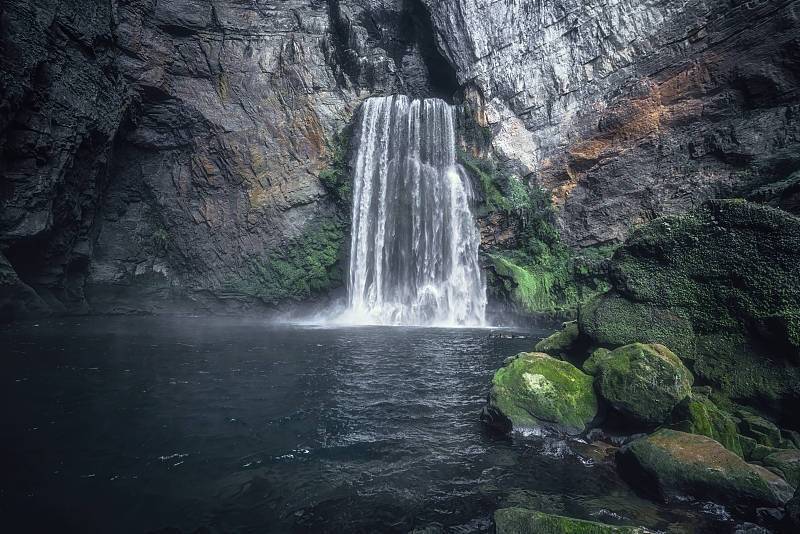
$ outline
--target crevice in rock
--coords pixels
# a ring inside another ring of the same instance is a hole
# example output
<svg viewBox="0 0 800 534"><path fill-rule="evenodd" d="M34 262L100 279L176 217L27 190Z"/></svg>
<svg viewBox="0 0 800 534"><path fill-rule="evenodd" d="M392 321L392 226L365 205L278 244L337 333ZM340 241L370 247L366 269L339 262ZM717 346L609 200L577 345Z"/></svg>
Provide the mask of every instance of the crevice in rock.
<svg viewBox="0 0 800 534"><path fill-rule="evenodd" d="M399 0L393 5L363 8L356 5L349 5L346 0L328 0L332 50L328 59L338 78L338 84L345 86L351 83L360 88L366 88L377 94L403 93L413 97L439 97L450 101L460 87L454 69L438 48L430 12L422 0Z"/></svg>

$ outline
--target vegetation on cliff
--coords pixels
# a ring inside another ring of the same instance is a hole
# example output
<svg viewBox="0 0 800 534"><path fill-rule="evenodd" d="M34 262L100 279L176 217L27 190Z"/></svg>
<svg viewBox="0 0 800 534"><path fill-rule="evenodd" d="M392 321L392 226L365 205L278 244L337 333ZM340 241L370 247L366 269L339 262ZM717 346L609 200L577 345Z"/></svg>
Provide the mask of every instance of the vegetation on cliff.
<svg viewBox="0 0 800 534"><path fill-rule="evenodd" d="M248 274L244 277L230 277L229 282L230 288L240 293L274 303L286 298L301 299L341 283L342 275L344 230L345 224L339 220L315 225L305 231L303 235L270 254L266 259L253 259Z"/></svg>
<svg viewBox="0 0 800 534"><path fill-rule="evenodd" d="M575 252L563 242L556 226L556 213L552 205L552 194L535 184L527 184L501 167L490 154L491 132L488 128L478 126L473 112L467 103L459 123L464 148L458 150L459 163L470 172L479 188L483 201L483 212L500 212L519 221L519 232L513 249L484 249L491 261L491 267L487 277L489 290L495 297L509 300L528 312L550 315L556 317L573 317L580 302L609 288L606 259L613 253L615 246L595 247Z"/></svg>

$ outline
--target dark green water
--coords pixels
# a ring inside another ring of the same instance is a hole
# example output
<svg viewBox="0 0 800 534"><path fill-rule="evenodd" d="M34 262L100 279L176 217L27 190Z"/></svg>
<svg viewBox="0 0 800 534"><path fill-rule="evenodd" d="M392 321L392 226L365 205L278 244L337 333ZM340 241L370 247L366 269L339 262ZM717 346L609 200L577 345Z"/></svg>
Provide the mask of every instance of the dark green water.
<svg viewBox="0 0 800 534"><path fill-rule="evenodd" d="M639 498L617 477L611 459L597 447L577 441L507 439L489 434L477 419L493 374L507 355L530 349L545 332L522 333L526 338L492 339L488 330L375 327L327 329L269 325L258 321L200 318L69 318L1 327L0 393L5 411L0 430L2 445L1 522L14 527L10 532L153 532L203 531L212 532L405 532L434 522L449 532L490 532L492 511L505 504L523 503L549 512L623 524L639 524L663 530L675 522L697 532L729 531L732 525L716 507L698 502L668 509Z"/></svg>

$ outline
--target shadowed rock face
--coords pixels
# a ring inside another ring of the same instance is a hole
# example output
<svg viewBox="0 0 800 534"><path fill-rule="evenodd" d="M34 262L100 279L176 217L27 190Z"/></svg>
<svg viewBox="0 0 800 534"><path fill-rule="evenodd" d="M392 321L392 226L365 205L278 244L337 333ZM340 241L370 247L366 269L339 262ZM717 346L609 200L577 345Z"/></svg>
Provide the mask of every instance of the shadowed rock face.
<svg viewBox="0 0 800 534"><path fill-rule="evenodd" d="M475 0L255 0L114 0L110 2L10 0L0 15L0 170L0 250L21 279L54 311L157 311L172 306L239 309L274 299L269 292L232 291L231 281L246 281L258 266L323 222L345 224L346 215L321 185L317 175L332 163L334 135L349 123L362 97L390 93L450 97L460 87L494 131L495 149L515 172L554 190L563 234L576 246L622 239L631 224L665 213L679 212L709 196L735 194L753 166L778 149L791 155L800 141L798 94L798 1L728 2L561 0L486 3ZM486 228L487 245L502 247L514 240L501 228Z"/></svg>
<svg viewBox="0 0 800 534"><path fill-rule="evenodd" d="M0 97L4 182L0 198L0 246L19 276L57 311L157 311L178 308L248 307L254 299L231 289L231 281L247 280L256 265L267 263L269 256L320 225L345 217L320 183L317 175L331 163L333 136L348 124L361 98L370 94L404 92L423 94L454 90L452 71L439 68L432 77L433 33L421 31L429 19L421 3L401 0L369 3L301 0L279 2L164 0L96 3L74 0L54 8L51 2L9 2L2 16L2 93ZM269 293L257 293L269 302Z"/></svg>
<svg viewBox="0 0 800 534"><path fill-rule="evenodd" d="M664 214L680 212L706 198L736 194L749 175L748 168L778 149L800 143L798 88L800 76L799 1L732 2L712 0L642 2L638 0L545 0L537 2L485 2L478 0L428 0L443 51L456 67L459 82L477 87L495 136L495 148L520 175L554 190L562 232L572 244L582 246L623 239L632 224Z"/></svg>

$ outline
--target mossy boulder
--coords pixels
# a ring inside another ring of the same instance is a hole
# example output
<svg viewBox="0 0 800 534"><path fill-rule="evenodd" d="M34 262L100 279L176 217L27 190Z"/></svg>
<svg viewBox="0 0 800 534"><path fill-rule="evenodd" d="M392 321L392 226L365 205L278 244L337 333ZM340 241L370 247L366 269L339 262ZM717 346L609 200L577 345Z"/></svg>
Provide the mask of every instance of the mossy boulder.
<svg viewBox="0 0 800 534"><path fill-rule="evenodd" d="M773 423L760 416L747 411L740 410L737 414L740 420L739 427L742 434L752 438L759 444L769 447L779 448L783 440L781 434L780 429Z"/></svg>
<svg viewBox="0 0 800 534"><path fill-rule="evenodd" d="M611 270L612 290L581 305L578 318L580 331L595 345L610 348L634 342L659 343L670 347L698 377L733 400L789 418L800 426L800 412L784 408L800 404L800 279L797 267L800 263L800 218L779 210L742 201L712 200L686 215L662 217L635 229L613 256Z"/></svg>
<svg viewBox="0 0 800 534"><path fill-rule="evenodd" d="M667 429L661 429L653 434L631 442L621 448L617 455L617 462L623 476L636 487L660 499L669 502L687 498L710 499L723 505L780 506L792 496L792 489L786 481L762 467L750 464L709 437Z"/></svg>
<svg viewBox="0 0 800 534"><path fill-rule="evenodd" d="M618 411L636 421L645 424L658 424L665 421L677 404L690 394L693 377L678 357L663 345L635 343L618 348L604 356L596 363L599 370L597 381L597 389L600 395Z"/></svg>
<svg viewBox="0 0 800 534"><path fill-rule="evenodd" d="M707 436L721 443L724 447L738 455L743 457L743 452L736 425L732 416L728 413L720 409L709 399L703 395L694 393L677 405L671 414L668 426L673 429L695 434Z"/></svg>
<svg viewBox="0 0 800 534"><path fill-rule="evenodd" d="M540 341L535 347L535 351L549 354L557 357L564 358L574 346L578 340L579 336L579 329L576 321L571 321L564 324L564 328L560 331Z"/></svg>
<svg viewBox="0 0 800 534"><path fill-rule="evenodd" d="M796 488L800 483L800 450L794 449L785 449L771 453L762 459L762 463L770 470L782 477L791 485Z"/></svg>
<svg viewBox="0 0 800 534"><path fill-rule="evenodd" d="M597 414L598 404L591 377L585 374L569 363L553 358L547 354L534 352L520 354L494 375L488 403L483 415L485 421L504 430L548 429L572 435L582 433Z"/></svg>
<svg viewBox="0 0 800 534"><path fill-rule="evenodd" d="M614 526L606 524L547 514L538 511L513 507L498 509L494 514L494 518L497 534L643 534L650 532L640 527L624 526Z"/></svg>
<svg viewBox="0 0 800 534"><path fill-rule="evenodd" d="M593 351L590 356L586 359L582 365L582 370L589 375L595 376L600 373L600 364L607 359L611 351L605 348L598 348Z"/></svg>

